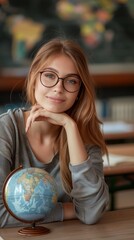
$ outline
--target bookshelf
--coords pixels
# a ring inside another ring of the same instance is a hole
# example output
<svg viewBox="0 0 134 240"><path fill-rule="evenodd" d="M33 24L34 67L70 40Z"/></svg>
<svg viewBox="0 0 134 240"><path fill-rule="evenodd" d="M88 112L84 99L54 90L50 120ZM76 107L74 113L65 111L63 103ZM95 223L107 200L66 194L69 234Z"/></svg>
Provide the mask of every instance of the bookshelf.
<svg viewBox="0 0 134 240"><path fill-rule="evenodd" d="M126 65L120 64L96 64L90 66L91 77L94 83L96 91L97 103L97 111L99 112L99 116L103 118L109 118L113 120L126 120L130 120L134 119L133 115L128 113L128 108L132 113L134 108L132 103L134 99L134 73L133 64L124 64ZM5 96L9 95L12 91L12 95L16 95L14 102L19 101L19 96L24 88L24 86L28 71L28 67L16 68L4 68L0 70L0 91L1 95L0 104L10 103L10 99ZM122 109L122 113L118 115L118 109ZM123 114L127 115L127 119L124 119ZM123 116L122 119L117 118ZM122 106L123 103L123 108ZM129 115L129 119L128 118Z"/></svg>
<svg viewBox="0 0 134 240"><path fill-rule="evenodd" d="M124 88L129 87L133 87L134 85L134 65L132 64L94 64L96 65L91 65L90 68L91 76L94 82L96 89L103 88L109 88L113 87L115 88L120 87ZM0 71L0 91L12 90L12 88L14 88L18 90L22 90L28 72L28 68L24 67L26 68L20 67L22 68L2 68ZM128 92L127 95L129 94Z"/></svg>

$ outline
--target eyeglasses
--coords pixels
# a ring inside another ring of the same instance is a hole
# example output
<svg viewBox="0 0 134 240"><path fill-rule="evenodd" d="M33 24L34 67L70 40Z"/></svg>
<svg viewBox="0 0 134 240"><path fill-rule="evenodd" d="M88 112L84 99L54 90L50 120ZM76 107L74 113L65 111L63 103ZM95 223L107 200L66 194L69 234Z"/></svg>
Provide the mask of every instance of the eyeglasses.
<svg viewBox="0 0 134 240"><path fill-rule="evenodd" d="M40 73L40 81L42 85L48 88L51 88L55 86L59 81L60 80L62 80L63 88L68 92L73 93L79 91L81 83L81 81L79 75L75 74L72 74L67 76L63 78L60 78L55 72L46 70L41 72Z"/></svg>

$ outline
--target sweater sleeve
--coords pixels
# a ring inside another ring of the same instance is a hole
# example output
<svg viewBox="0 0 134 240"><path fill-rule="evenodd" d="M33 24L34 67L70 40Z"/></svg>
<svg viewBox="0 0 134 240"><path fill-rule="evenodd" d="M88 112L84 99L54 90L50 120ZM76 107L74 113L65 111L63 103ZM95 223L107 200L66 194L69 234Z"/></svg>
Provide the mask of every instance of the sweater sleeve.
<svg viewBox="0 0 134 240"><path fill-rule="evenodd" d="M97 147L93 147L88 150L88 159L84 162L81 164L77 165L73 165L73 167L70 163L70 169L72 177L73 188L71 192L71 194L75 208L76 214L79 220L80 219L83 223L88 224L93 224L97 222L101 217L102 215L106 210L108 206L109 200L109 193L107 184L105 182L103 172L103 162L100 149Z"/></svg>

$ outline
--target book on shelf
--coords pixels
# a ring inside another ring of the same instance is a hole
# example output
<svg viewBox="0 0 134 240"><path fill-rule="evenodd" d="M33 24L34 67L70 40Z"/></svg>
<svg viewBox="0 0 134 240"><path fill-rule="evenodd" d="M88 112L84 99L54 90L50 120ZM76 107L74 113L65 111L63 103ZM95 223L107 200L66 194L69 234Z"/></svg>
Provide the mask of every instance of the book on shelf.
<svg viewBox="0 0 134 240"><path fill-rule="evenodd" d="M118 120L129 121L134 121L134 98L133 96L129 97L125 96L127 97L116 97L104 99L96 99L96 108L98 116L103 119L110 119L114 121L120 121Z"/></svg>

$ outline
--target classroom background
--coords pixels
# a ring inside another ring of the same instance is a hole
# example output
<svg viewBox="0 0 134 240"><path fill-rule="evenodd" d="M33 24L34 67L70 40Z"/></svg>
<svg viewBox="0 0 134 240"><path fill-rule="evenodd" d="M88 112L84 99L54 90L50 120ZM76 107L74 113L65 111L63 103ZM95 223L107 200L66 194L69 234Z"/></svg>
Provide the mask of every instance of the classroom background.
<svg viewBox="0 0 134 240"><path fill-rule="evenodd" d="M98 114L104 125L104 133L108 146L118 147L118 145L122 146L119 151L121 162L124 155L130 155L129 149L122 153L122 149L128 145L134 149L134 0L128 0L56 0L25 0L21 1L13 0L0 0L0 114L6 111L10 108L22 107L26 105L25 98L24 85L30 63L40 45L57 36L71 38L79 43L87 55L92 80L94 81L96 93L96 106ZM117 208L134 207L134 171L124 177L123 174L117 177L112 178L112 183L107 177L111 188L110 193L114 198L114 204L113 209ZM132 150L130 159L134 158L134 150Z"/></svg>

